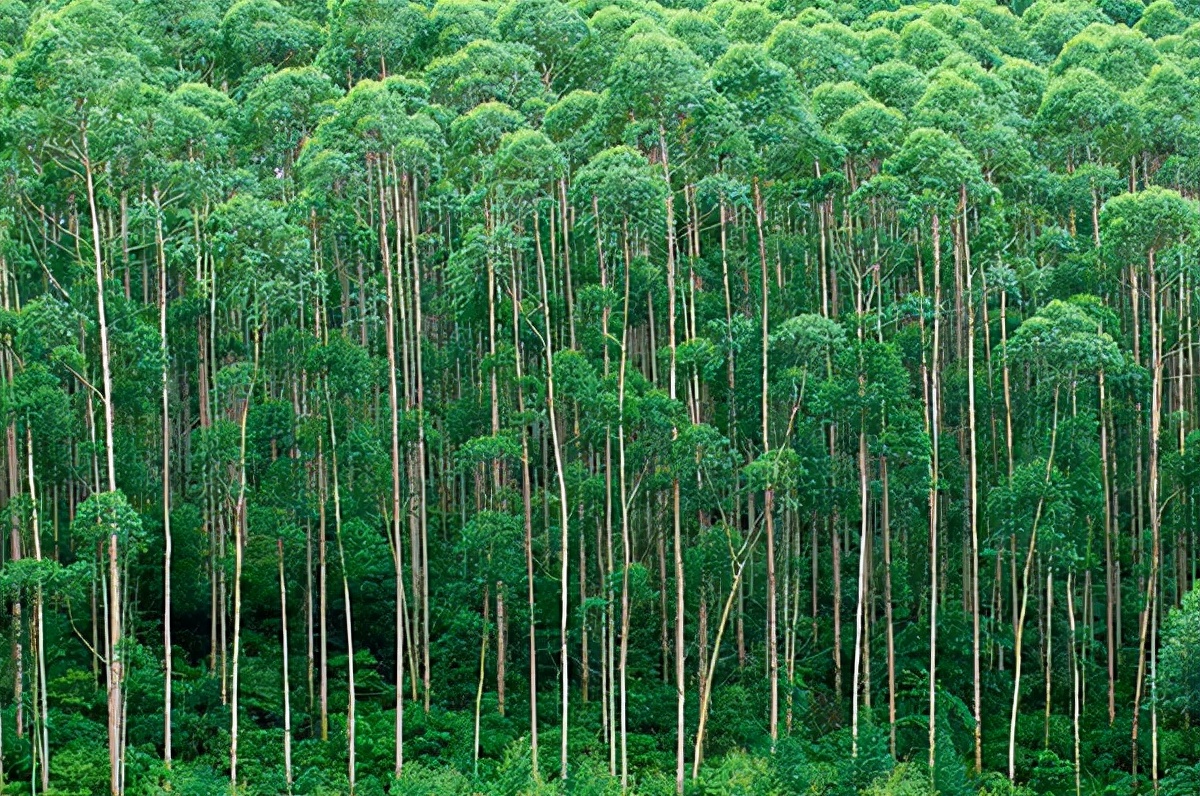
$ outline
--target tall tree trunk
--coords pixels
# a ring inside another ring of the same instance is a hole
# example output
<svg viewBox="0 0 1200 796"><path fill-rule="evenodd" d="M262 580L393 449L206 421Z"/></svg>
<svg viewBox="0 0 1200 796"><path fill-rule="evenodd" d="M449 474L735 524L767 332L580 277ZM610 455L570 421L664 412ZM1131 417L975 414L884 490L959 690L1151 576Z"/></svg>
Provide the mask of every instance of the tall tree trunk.
<svg viewBox="0 0 1200 796"><path fill-rule="evenodd" d="M110 651L107 668L108 738L110 773L110 789L112 796L121 796L124 792L121 764L123 757L122 699L124 671L121 656L122 625L119 550L119 528L112 527L108 543L108 625ZM97 315L101 348L101 360L108 492L117 491L115 464L114 431L114 411L112 393L111 361L105 298L100 225L86 123L80 128L85 179L91 220L97 301Z"/></svg>
<svg viewBox="0 0 1200 796"><path fill-rule="evenodd" d="M1150 419L1147 496L1152 535L1151 568L1146 590L1145 607L1142 618L1139 642L1139 654L1132 727L1132 772L1135 786L1137 778L1139 719L1145 674L1147 637L1155 616L1157 601L1157 585L1159 577L1161 557L1161 525L1159 483L1160 441L1162 414L1163 380L1162 325L1155 264L1155 253L1152 249L1147 256L1149 324L1150 328L1152 388ZM1156 755L1153 774L1157 788ZM1156 732L1151 741L1156 746Z"/></svg>
<svg viewBox="0 0 1200 796"><path fill-rule="evenodd" d="M482 698L484 690L489 631L488 627L490 602L489 584L485 583L482 604L482 627L480 635L479 672L476 691L474 709L474 729L473 754L474 776L478 778L479 770Z"/></svg>
<svg viewBox="0 0 1200 796"><path fill-rule="evenodd" d="M39 769L41 789L43 793L49 790L50 767L47 688L48 684L45 661L44 628L43 614L44 606L44 588L39 577L34 596L34 631L36 635L37 677L38 706L34 714L40 714L38 738L40 765ZM40 539L41 531L39 519L38 496L35 483L32 433L28 423L26 429L27 473L31 512L31 531L35 560L40 564L43 558Z"/></svg>
<svg viewBox="0 0 1200 796"><path fill-rule="evenodd" d="M1078 661L1076 655L1076 626L1073 595L1073 573L1069 573L1067 581L1067 598L1070 635L1069 651L1071 662L1072 679L1073 725L1073 758L1076 796L1080 796L1081 792L1080 733L1080 675Z"/></svg>
<svg viewBox="0 0 1200 796"><path fill-rule="evenodd" d="M355 654L353 642L351 600L348 575L346 568L342 530L341 503L336 431L335 427L332 401L329 395L328 383L326 380L326 399L329 422L332 486L334 503L335 533L342 576L347 655L348 696L347 717L348 767L348 779L350 796L354 795L356 784L356 711Z"/></svg>
<svg viewBox="0 0 1200 796"><path fill-rule="evenodd" d="M1105 373L1102 368L1098 375L1099 393L1100 436L1104 497L1105 577L1106 662L1108 681L1107 701L1110 728L1115 720L1115 680L1114 591L1120 588L1114 572L1113 541L1114 510L1111 484L1108 433L1108 420L1106 408Z"/></svg>
<svg viewBox="0 0 1200 796"><path fill-rule="evenodd" d="M676 793L683 794L685 770L685 712L686 690L684 631L685 617L685 576L683 562L679 475L673 473L672 484L673 540L675 592L675 628L676 732ZM659 137L666 194L665 199L666 221L668 310L669 358L669 396L673 401L677 399L676 299L676 246L674 212L674 194L671 181L669 152L664 127L660 124ZM672 440L678 437L678 428L672 427Z"/></svg>
<svg viewBox="0 0 1200 796"><path fill-rule="evenodd" d="M289 667L288 622L286 596L286 584L284 568L284 546L282 536L277 539L279 567L279 577L281 608L281 638L282 660L282 693L284 709L284 755L285 781L290 794L293 783L292 768L292 730Z"/></svg>
<svg viewBox="0 0 1200 796"><path fill-rule="evenodd" d="M553 347L545 263L540 238L539 222L535 214L533 221L536 243L538 274L544 324L544 343L547 373L546 402L559 493L561 562L560 585L561 725L560 776L565 780L568 774L569 663L568 636L569 598L569 514L564 470L563 451L560 439L556 406L553 363Z"/></svg>
<svg viewBox="0 0 1200 796"><path fill-rule="evenodd" d="M164 607L163 630L164 656L164 764L170 769L172 762L172 678L173 674L171 577L173 545L171 530L171 490L170 457L171 431L169 411L169 389L170 367L167 318L168 280L162 221L162 209L158 186L153 193L156 211L156 247L160 276L159 282L160 348L162 360L162 482L164 553L164 573L163 594Z"/></svg>
<svg viewBox="0 0 1200 796"><path fill-rule="evenodd" d="M387 225L385 182L385 171L380 163L378 170L378 183L380 227L378 236L382 267L385 277L385 329L388 377L391 483L391 534L393 543L396 601L396 664L397 676L395 702L394 755L394 776L400 777L403 767L404 707L404 616L401 505L401 458L399 438L399 399L395 326L396 311L394 277ZM397 227L403 227L402 222L397 218ZM402 255L398 247L397 258Z"/></svg>
<svg viewBox="0 0 1200 796"><path fill-rule="evenodd" d="M318 489L318 581L319 599L318 603L320 646L319 689L320 737L323 742L328 740L328 637L327 568L327 478L323 452L323 434L317 438L317 454L316 458Z"/></svg>
<svg viewBox="0 0 1200 796"><path fill-rule="evenodd" d="M620 700L621 788L623 793L628 790L627 707L627 678L628 640L630 624L629 573L632 563L632 541L629 517L629 499L627 480L625 438L625 393L628 356L628 328L631 264L628 257L628 237L626 229L626 259L624 273L621 350L618 381L618 441L619 487L623 562L622 571L620 656L619 664L620 680Z"/></svg>
<svg viewBox="0 0 1200 796"><path fill-rule="evenodd" d="M982 708L980 654L979 534L978 523L978 442L976 418L975 373L975 304L973 294L973 272L970 259L966 189L964 184L960 188L961 218L960 223L967 306L967 355L969 482L969 516L971 539L971 594L973 642L972 651L973 664L974 760L976 773L982 773Z"/></svg>
<svg viewBox="0 0 1200 796"><path fill-rule="evenodd" d="M529 688L532 774L535 782L540 781L538 732L537 658L534 569L532 545L532 490L528 433L528 427L523 419L521 425L521 469L525 564L526 568L529 651ZM526 411L524 398L521 351L519 328L519 310L521 303L521 289L514 260L511 267L512 313L512 326L517 409L519 415L523 417Z"/></svg>
<svg viewBox="0 0 1200 796"><path fill-rule="evenodd" d="M881 502L881 520L885 563L884 576L888 669L889 752L895 757L896 749L895 657L894 627L892 585L890 509L888 466L888 458L886 454L880 456Z"/></svg>
<svg viewBox="0 0 1200 796"><path fill-rule="evenodd" d="M752 549L753 535L752 533L743 544L735 558L737 563L733 567L733 577L729 593L725 601L718 627L713 650L701 687L699 721L695 742L692 775L693 780L697 779L703 756L703 746L713 682L717 665L719 661L721 644L735 598L739 593L745 566L749 560L748 550Z"/></svg>
<svg viewBox="0 0 1200 796"><path fill-rule="evenodd" d="M770 683L770 712L769 727L773 751L778 737L778 669L775 546L773 513L774 509L774 484L768 483L764 495L764 516L766 532L767 580L767 640L768 667ZM755 217L761 277L761 398L763 453L767 454L770 448L769 381L769 291L768 269L763 228L764 220L764 209L759 182L756 177L754 184Z"/></svg>
<svg viewBox="0 0 1200 796"><path fill-rule="evenodd" d="M246 439L248 415L258 373L258 336L255 332L255 360L254 373L243 400L240 423L239 470L239 487L234 522L235 544L234 600L234 630L232 664L231 730L230 749L230 788L236 792L239 786L237 777L239 732L240 660L242 581L242 576L247 527L246 508L247 475L246 470Z"/></svg>
<svg viewBox="0 0 1200 796"><path fill-rule="evenodd" d="M937 649L938 563L939 503L938 491L940 419L939 415L940 385L939 381L941 293L941 264L939 216L936 208L932 214L931 227L934 289L931 381L928 411L931 436L931 449L929 506L930 518L930 624L929 715L929 768L934 769L936 757L936 673Z"/></svg>
<svg viewBox="0 0 1200 796"><path fill-rule="evenodd" d="M1037 535L1044 505L1045 490L1050 484L1057 438L1058 422L1058 390L1056 387L1054 398L1054 411L1052 424L1050 449L1046 464L1043 487L1043 494L1039 496L1031 528L1030 542L1026 555L1022 576L1019 617L1014 630L1014 683L1009 728L1008 763L1008 773L1010 780L1015 782L1015 761L1016 729L1019 705L1023 659L1022 654L1024 626L1027 612L1031 573L1037 547Z"/></svg>
<svg viewBox="0 0 1200 796"><path fill-rule="evenodd" d="M858 757L859 698L860 688L860 676L863 666L864 626L865 606L867 598L866 590L868 534L869 523L868 506L868 457L865 427L865 417L860 424L858 460L860 475L860 535L856 614L855 619L855 645L852 700L852 757Z"/></svg>

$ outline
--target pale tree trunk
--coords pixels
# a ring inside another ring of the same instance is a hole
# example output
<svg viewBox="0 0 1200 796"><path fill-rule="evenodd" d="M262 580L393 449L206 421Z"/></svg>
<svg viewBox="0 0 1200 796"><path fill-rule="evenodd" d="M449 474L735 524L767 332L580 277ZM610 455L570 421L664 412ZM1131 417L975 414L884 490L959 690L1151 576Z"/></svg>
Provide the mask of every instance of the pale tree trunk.
<svg viewBox="0 0 1200 796"><path fill-rule="evenodd" d="M778 737L778 669L775 546L773 513L774 507L774 484L767 484L764 495L764 516L766 532L767 580L767 648L770 685L770 710L769 727L773 751ZM754 187L755 216L761 274L761 349L762 367L761 400L763 447L764 456L769 450L769 322L769 281L763 228L764 214L760 185L755 178Z"/></svg>
<svg viewBox="0 0 1200 796"><path fill-rule="evenodd" d="M931 230L933 259L934 301L932 348L932 361L929 404L928 408L931 437L931 449L929 506L930 518L930 655L929 678L929 757L928 761L930 769L934 768L936 756L936 679L937 643L939 501L937 482L939 477L939 435L940 429L939 406L940 396L939 363L940 355L941 273L940 230L938 213L935 209L932 216Z"/></svg>
<svg viewBox="0 0 1200 796"><path fill-rule="evenodd" d="M1026 555L1022 576L1019 617L1015 627L1014 660L1014 677L1013 694L1009 728L1008 761L1008 773L1010 780L1015 782L1015 761L1016 727L1019 707L1020 689L1023 662L1022 657L1023 633L1027 612L1031 573L1036 551L1038 526L1041 518L1044 505L1044 494L1039 498L1032 524L1030 542ZM1050 484L1057 438L1059 393L1056 387L1054 398L1054 412L1051 433L1051 443L1044 476L1043 490Z"/></svg>
<svg viewBox="0 0 1200 796"><path fill-rule="evenodd" d="M401 507L401 460L399 439L397 366L395 324L395 295L394 276L386 222L386 195L384 185L384 171L381 165L378 170L380 213L379 245L383 270L385 276L386 306L385 332L388 369L388 390L391 448L391 532L394 548L393 554L394 560L396 600L396 661L397 675L395 705L396 714L394 736L394 776L400 777L403 766L404 699L404 618Z"/></svg>
<svg viewBox="0 0 1200 796"><path fill-rule="evenodd" d="M619 479L623 565L622 572L621 617L621 631L619 668L620 674L620 703L621 787L623 794L628 788L627 711L627 676L628 638L630 626L629 571L632 565L632 545L629 516L629 499L627 483L625 437L625 384L628 355L628 322L631 264L628 257L628 238L625 247L627 255L625 264L623 318L618 383L618 447Z"/></svg>
<svg viewBox="0 0 1200 796"><path fill-rule="evenodd" d="M354 795L356 784L356 695L351 603L349 580L346 569L343 541L337 442L332 403L326 381L326 399L329 421L332 485L334 503L335 533L342 577L347 651L348 698L347 714L348 778L350 796Z"/></svg>
<svg viewBox="0 0 1200 796"><path fill-rule="evenodd" d="M739 592L745 565L749 559L748 551L752 549L753 533L751 533L736 556L737 563L733 570L733 577L729 593L725 601L718 627L713 649L701 688L699 720L694 749L692 779L697 779L703 758L703 746L713 681L720 656L721 643L735 599Z"/></svg>
<svg viewBox="0 0 1200 796"><path fill-rule="evenodd" d="M40 713L38 740L40 747L40 785L43 793L49 790L50 757L49 749L47 689L48 685L45 662L43 607L44 599L43 587L39 579L34 596L34 601L38 688L38 707L35 711ZM34 473L33 442L31 431L27 423L26 432L27 466L28 483L31 506L31 530L35 559L40 563L42 558L38 504Z"/></svg>
<svg viewBox="0 0 1200 796"><path fill-rule="evenodd" d="M1069 573L1067 581L1067 597L1070 635L1069 653L1071 657L1073 713L1073 744L1075 788L1076 796L1080 796L1081 792L1080 733L1080 675L1075 646L1076 642L1075 638L1076 628L1073 594L1073 573Z"/></svg>
<svg viewBox="0 0 1200 796"><path fill-rule="evenodd" d="M1053 563L1047 565L1045 600L1045 642L1044 646L1045 656L1044 662L1045 684L1044 713L1044 748L1049 749L1049 735L1051 708L1052 674L1053 584Z"/></svg>
<svg viewBox="0 0 1200 796"><path fill-rule="evenodd" d="M240 423L239 488L234 522L235 544L234 601L234 633L232 663L230 777L231 790L238 790L237 770L238 764L240 673L239 665L240 661L242 577L247 528L246 507L246 438L248 413L258 373L258 336L255 332L255 362L254 373L244 399Z"/></svg>
<svg viewBox="0 0 1200 796"><path fill-rule="evenodd" d="M534 571L532 545L532 527L531 482L528 429L523 420L521 426L521 468L525 563L526 567L529 650L529 686L532 776L535 782L540 781L538 754L537 646L536 639ZM522 383L522 365L519 326L520 288L514 261L511 270L513 350L518 414L524 416L525 404Z"/></svg>
<svg viewBox="0 0 1200 796"><path fill-rule="evenodd" d="M503 717L506 712L506 656L507 624L504 582L496 581L497 659L496 679L498 713ZM496 360L496 279L495 262L489 249L487 257L488 283L488 335L489 355ZM500 434L499 396L497 374L498 368L492 366L490 377L491 429L494 436ZM492 469L492 490L499 491L502 483L502 464L498 458ZM584 642L584 659L586 663L586 632ZM581 588L585 581L581 577ZM586 700L586 679L584 691Z"/></svg>
<svg viewBox="0 0 1200 796"><path fill-rule="evenodd" d="M683 794L685 770L685 711L686 689L684 633L685 615L685 576L683 562L679 480L676 473L672 480L673 538L675 593L675 675L677 695L676 704L676 793ZM673 400L677 399L676 316L676 301L674 197L671 181L669 154L664 127L660 124L659 137L666 194L665 199L666 221L668 310L669 357L669 397ZM672 440L677 438L679 429L672 427Z"/></svg>
<svg viewBox="0 0 1200 796"><path fill-rule="evenodd" d="M896 748L895 660L894 624L892 590L890 508L888 468L888 458L883 454L880 458L881 497L881 519L885 564L884 574L885 602L885 610L887 626L888 686L889 751L895 758Z"/></svg>
<svg viewBox="0 0 1200 796"><path fill-rule="evenodd" d="M860 427L859 440L860 498L860 536L856 615L855 620L855 644L852 697L852 757L857 757L858 747L860 675L863 667L864 617L866 596L867 552L869 520L868 511L868 479L867 472L868 460L864 418Z"/></svg>
<svg viewBox="0 0 1200 796"><path fill-rule="evenodd" d="M568 634L569 602L569 515L564 471L563 452L559 435L554 386L552 331L550 319L545 263L542 251L538 221L535 214L534 220L538 273L544 324L544 341L547 372L547 411L553 449L559 495L561 546L560 640L561 670L561 724L560 775L565 781L568 771L569 668Z"/></svg>
<svg viewBox="0 0 1200 796"><path fill-rule="evenodd" d="M12 630L13 694L15 729L18 739L24 736L23 704L24 661L23 657L22 604L19 588L14 596L12 607ZM20 452L15 419L6 426L7 470L10 500L20 494ZM9 539L9 560L18 561L21 557L22 544L19 512L12 512ZM5 374L10 385L13 381L13 354L5 351Z"/></svg>
<svg viewBox="0 0 1200 796"><path fill-rule="evenodd" d="M160 273L159 295L161 352L162 360L162 481L164 552L164 584L163 588L164 610L163 628L164 648L164 764L170 769L172 762L172 679L173 673L171 587L172 554L173 550L170 517L171 510L170 491L170 436L171 430L169 412L169 373L170 369L167 318L168 274L166 263L159 190L155 186L154 197L156 209L156 248Z"/></svg>
<svg viewBox="0 0 1200 796"><path fill-rule="evenodd" d="M1114 526L1108 438L1108 420L1106 412L1105 373L1101 370L1098 377L1099 388L1100 435L1105 514L1104 522L1105 548L1105 609L1106 631L1106 661L1108 680L1107 700L1109 723L1110 728L1115 720L1115 686L1114 591L1120 587L1115 577L1112 540Z"/></svg>
<svg viewBox="0 0 1200 796"><path fill-rule="evenodd" d="M419 224L417 186L416 177L406 174L411 191L407 215L408 235L413 277L414 374L417 418L417 451L418 499L421 546L420 557L421 575L421 627L424 710L429 713L431 668L430 655L430 612L429 601L427 491L426 476L428 455L425 427L422 341L424 336L421 291L421 269L418 247Z"/></svg>
<svg viewBox="0 0 1200 796"><path fill-rule="evenodd" d="M293 781L292 776L292 730L289 671L288 620L286 597L286 585L284 569L284 547L282 537L277 540L279 563L279 577L281 608L282 675L283 679L282 693L284 708L284 754L285 780L290 794Z"/></svg>
<svg viewBox="0 0 1200 796"><path fill-rule="evenodd" d="M108 546L108 598L110 654L107 664L108 738L110 773L110 789L112 796L120 796L124 793L122 765L123 756L122 703L123 664L120 658L122 633L120 573L118 541L120 529L113 527L110 532ZM98 212L86 124L80 127L83 161L91 221L97 300L97 314L100 340L108 488L108 492L116 492L114 437L114 412L112 393L111 361L104 291L104 273Z"/></svg>
<svg viewBox="0 0 1200 796"><path fill-rule="evenodd" d="M500 716L506 715L505 699L506 693L507 618L506 605L504 597L504 583L497 580L496 587L497 669L496 673L497 693L497 709Z"/></svg>
<svg viewBox="0 0 1200 796"><path fill-rule="evenodd" d="M482 697L484 691L489 630L488 629L490 601L489 587L485 582L482 604L482 628L480 636L479 671L475 698L474 713L474 729L473 754L474 776L478 777L479 769Z"/></svg>
<svg viewBox="0 0 1200 796"><path fill-rule="evenodd" d="M1155 252L1150 250L1147 261L1149 295L1148 299L1151 349L1152 393L1149 438L1148 488L1147 493L1152 534L1151 570L1146 589L1146 601L1141 623L1138 667L1132 725L1132 774L1136 785L1137 774L1140 707L1145 678L1147 638L1157 612L1157 586L1159 577L1161 556L1161 522L1159 489L1160 435L1162 418L1163 366L1161 310L1159 303L1155 265ZM1155 752L1152 775L1157 789L1157 711L1152 714L1152 743ZM1150 640L1152 663L1157 663L1152 639Z"/></svg>
<svg viewBox="0 0 1200 796"><path fill-rule="evenodd" d="M982 773L982 714L980 650L979 540L978 517L978 445L976 420L975 371L975 304L973 294L973 277L967 228L968 223L966 189L964 184L960 189L962 249L968 307L967 314L967 361L969 460L969 516L971 535L971 559L973 658L974 759L976 773Z"/></svg>
<svg viewBox="0 0 1200 796"><path fill-rule="evenodd" d="M318 436L316 461L318 486L318 584L319 598L318 603L320 646L319 689L320 737L322 741L328 741L328 627L327 582L327 478L323 452L323 436Z"/></svg>

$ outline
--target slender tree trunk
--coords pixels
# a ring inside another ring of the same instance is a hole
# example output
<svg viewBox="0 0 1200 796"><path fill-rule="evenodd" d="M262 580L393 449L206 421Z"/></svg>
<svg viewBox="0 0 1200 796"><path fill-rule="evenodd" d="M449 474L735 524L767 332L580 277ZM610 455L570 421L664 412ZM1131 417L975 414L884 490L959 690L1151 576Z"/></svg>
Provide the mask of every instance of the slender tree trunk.
<svg viewBox="0 0 1200 796"><path fill-rule="evenodd" d="M860 535L856 614L855 619L855 646L852 699L852 757L858 757L859 698L860 688L860 676L863 666L864 626L866 591L868 531L869 526L868 503L868 458L865 428L865 417L860 427L858 459L860 475Z"/></svg>
<svg viewBox="0 0 1200 796"><path fill-rule="evenodd" d="M734 569L732 583L721 614L713 649L701 689L699 720L694 749L692 779L695 780L698 776L703 757L703 747L715 670L720 658L720 650L723 637L735 599L740 590L744 568L749 558L747 552L750 548L750 538L743 546Z"/></svg>
<svg viewBox="0 0 1200 796"><path fill-rule="evenodd" d="M38 707L34 715L40 713L38 740L40 747L40 785L43 793L49 790L50 767L47 688L48 684L45 661L44 628L43 614L44 606L44 588L39 578L34 595L34 629L36 637ZM32 433L27 423L26 430L27 472L31 511L31 535L33 543L35 560L40 564L43 558L40 539L41 531L39 519L38 497L35 484ZM0 775L0 785L4 781Z"/></svg>
<svg viewBox="0 0 1200 796"><path fill-rule="evenodd" d="M474 714L474 733L473 750L474 776L478 778L479 772L481 719L482 700L485 682L489 629L488 629L490 601L489 586L485 583L482 604L482 627L480 635L479 672L475 697Z"/></svg>
<svg viewBox="0 0 1200 796"><path fill-rule="evenodd" d="M281 625L282 671L283 683L282 692L284 708L284 755L285 779L289 794L293 785L292 770L292 728L289 671L288 620L286 597L286 583L284 569L284 548L282 536L277 540L279 563L279 577L281 608Z"/></svg>
<svg viewBox="0 0 1200 796"><path fill-rule="evenodd" d="M319 516L318 551L319 629L320 643L319 694L320 726L320 737L322 741L328 741L328 621L327 598L327 521L326 517L327 487L327 477L324 463L322 434L317 440L318 511Z"/></svg>
<svg viewBox="0 0 1200 796"><path fill-rule="evenodd" d="M774 484L767 484L764 495L764 515L766 532L767 580L767 620L768 666L770 682L770 733L773 751L778 737L778 669L775 546L773 513L774 509ZM754 185L755 215L761 275L761 349L762 365L761 398L763 453L767 454L770 448L769 383L769 281L763 227L764 211L759 182L755 178Z"/></svg>
<svg viewBox="0 0 1200 796"><path fill-rule="evenodd" d="M1030 543L1026 554L1022 577L1019 615L1014 632L1014 679L1012 703L1009 726L1008 773L1010 780L1015 782L1015 761L1016 729L1019 706L1023 659L1022 654L1024 626L1027 612L1031 573L1037 547L1037 533L1044 505L1045 490L1050 484L1057 438L1058 420L1058 391L1056 387L1054 399L1054 412L1052 424L1050 450L1045 469L1043 493L1039 498L1031 528Z"/></svg>
<svg viewBox="0 0 1200 796"><path fill-rule="evenodd" d="M1076 796L1080 796L1081 792L1080 730L1080 673L1075 649L1076 641L1075 637L1076 629L1073 595L1073 573L1069 573L1067 581L1067 597L1070 634L1069 654L1071 659L1073 714L1073 745L1075 788Z"/></svg>
<svg viewBox="0 0 1200 796"><path fill-rule="evenodd" d="M940 230L938 212L934 209L931 225L934 287L931 386L929 404L929 420L931 435L931 450L929 507L930 515L930 653L929 680L929 768L934 769L936 757L936 672L937 650L938 564L939 506L938 486L939 470L939 435L940 429L939 406L940 397L939 366L940 353L941 275Z"/></svg>
<svg viewBox="0 0 1200 796"><path fill-rule="evenodd" d="M623 793L628 790L627 707L627 679L628 639L630 627L629 574L632 563L632 541L629 517L629 499L627 481L625 437L625 393L628 356L628 327L631 265L627 256L624 271L624 295L622 315L623 320L618 382L618 440L619 486L623 562L622 573L620 657L619 663L620 681L620 700L621 788ZM628 237L626 231L626 252L628 252Z"/></svg>
<svg viewBox="0 0 1200 796"><path fill-rule="evenodd" d="M339 563L342 573L343 594L347 651L348 698L347 715L348 769L349 794L353 796L356 785L356 712L355 653L353 642L351 600L348 575L346 568L342 530L341 504L336 431L334 421L332 400L329 395L328 381L326 383L326 399L329 421L332 483L335 523L335 535L338 546Z"/></svg>
<svg viewBox="0 0 1200 796"><path fill-rule="evenodd" d="M889 479L888 470L888 456L880 455L881 502L881 519L885 564L884 572L885 602L885 609L887 628L888 684L889 751L895 757L896 752L896 712L895 689L895 652L892 583Z"/></svg>
<svg viewBox="0 0 1200 796"><path fill-rule="evenodd" d="M563 451L559 436L558 419L555 401L552 331L549 306L545 264L540 239L539 223L536 214L533 221L536 242L538 274L544 324L544 341L547 372L547 388L546 403L559 493L561 561L560 590L561 720L560 777L566 781L568 772L569 668L568 632L569 604L569 514L564 470Z"/></svg>
<svg viewBox="0 0 1200 796"><path fill-rule="evenodd" d="M234 521L235 545L234 601L234 631L232 665L231 734L230 751L230 784L233 791L238 789L237 769L238 765L240 670L239 666L240 660L242 580L247 525L246 516L246 489L247 485L246 462L246 438L249 407L253 394L258 371L257 331L255 337L255 362L254 375L246 392L242 408L240 424L239 490Z"/></svg>
<svg viewBox="0 0 1200 796"><path fill-rule="evenodd" d="M385 331L388 372L388 390L391 448L390 452L391 476L391 530L395 575L396 607L396 662L397 676L395 702L394 757L394 776L400 777L403 767L404 707L404 646L403 579L401 505L401 460L399 437L399 395L397 379L397 365L395 323L396 314L394 277L387 225L386 200L384 170L381 164L378 169L378 182L380 227L378 236L382 267L385 276L386 306ZM397 258L402 255L398 247Z"/></svg>
<svg viewBox="0 0 1200 796"><path fill-rule="evenodd" d="M1105 546L1105 599L1106 639L1106 664L1108 679L1107 703L1110 728L1115 720L1115 682L1114 591L1120 587L1115 577L1112 543L1114 519L1113 502L1111 484L1108 436L1108 421L1106 409L1105 373L1101 370L1098 377L1101 451L1105 511L1104 524Z"/></svg>
<svg viewBox="0 0 1200 796"><path fill-rule="evenodd" d="M685 711L686 689L684 631L685 619L685 576L683 562L680 496L680 485L678 475L674 473L672 481L672 495L675 601L675 675L677 695L676 704L676 793L683 794L685 771ZM669 397L673 400L677 399L676 314L676 247L674 213L674 194L671 182L669 153L664 128L660 123L659 137L666 194L665 202L666 216L669 362ZM677 438L679 429L672 427L672 440Z"/></svg>
<svg viewBox="0 0 1200 796"><path fill-rule="evenodd" d="M417 453L418 499L421 545L420 558L421 574L421 627L424 710L429 713L431 695L430 690L431 667L430 652L430 615L428 563L428 522L426 477L428 456L425 426L422 342L425 334L423 319L421 269L418 246L419 224L417 180L413 175L406 175L410 191L408 210L408 235L413 277L414 364L417 422Z"/></svg>
<svg viewBox="0 0 1200 796"><path fill-rule="evenodd" d="M110 765L110 788L112 796L121 796L124 792L121 765L123 758L122 737L122 688L124 673L121 655L122 626L119 552L118 545L120 529L113 527L110 532L108 546L109 613L108 626L110 645L107 676L109 761ZM91 222L97 298L97 313L100 341L108 488L108 492L117 492L116 483L111 361L106 310L99 216L93 177L93 165L90 159L88 133L85 123L81 128L83 162Z"/></svg>
<svg viewBox="0 0 1200 796"><path fill-rule="evenodd" d="M164 609L163 630L164 652L164 764L170 769L172 762L172 681L173 673L171 577L173 545L171 529L170 447L171 443L171 431L169 409L169 387L170 367L167 318L168 280L162 222L162 210L158 188L154 187L154 198L156 209L156 249L160 274L159 295L161 352L162 360L162 481L164 552L164 580L163 591Z"/></svg>
<svg viewBox="0 0 1200 796"><path fill-rule="evenodd" d="M1145 678L1147 637L1155 616L1157 603L1157 585L1159 577L1161 557L1161 523L1159 485L1160 440L1162 412L1163 380L1162 326L1155 265L1155 253L1152 249L1147 257L1149 323L1150 327L1152 384L1147 495L1152 535L1151 566L1150 576L1146 588L1146 602L1142 618L1139 642L1139 654L1132 727L1132 771L1135 787L1137 778L1139 722L1143 684ZM1157 788L1157 755L1154 756L1152 774ZM1152 726L1152 744L1157 752L1156 726ZM1152 663L1157 659L1151 642Z"/></svg>
<svg viewBox="0 0 1200 796"><path fill-rule="evenodd" d="M1044 708L1044 748L1049 749L1049 738L1051 707L1052 677L1052 667L1053 593L1053 563L1047 565L1045 601L1045 623L1044 656L1045 691Z"/></svg>
<svg viewBox="0 0 1200 796"><path fill-rule="evenodd" d="M537 675L536 615L532 535L532 490L528 433L528 426L521 420L521 468L525 563L526 567L529 650L529 688L532 774L535 782L540 781L539 765ZM518 315L521 302L521 292L514 261L511 270L512 308L512 324L515 377L518 414L523 417L526 411L522 382L522 365Z"/></svg>
<svg viewBox="0 0 1200 796"><path fill-rule="evenodd" d="M982 774L982 708L980 652L979 536L978 521L978 442L976 416L975 373L975 304L973 294L973 278L969 245L966 189L964 184L960 189L962 246L967 302L967 363L969 459L969 516L971 539L971 594L973 642L972 651L973 664L974 760L976 773Z"/></svg>

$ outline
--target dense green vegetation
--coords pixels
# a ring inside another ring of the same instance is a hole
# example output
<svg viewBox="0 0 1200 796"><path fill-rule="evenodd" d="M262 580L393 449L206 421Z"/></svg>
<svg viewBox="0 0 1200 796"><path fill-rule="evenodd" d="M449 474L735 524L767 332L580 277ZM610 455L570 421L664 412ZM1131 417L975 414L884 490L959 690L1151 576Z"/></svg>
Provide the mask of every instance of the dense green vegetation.
<svg viewBox="0 0 1200 796"><path fill-rule="evenodd" d="M630 794L896 796L1200 793L1200 405L1200 6L1192 0L1037 0L1031 4L810 0L0 0L0 330L4 639L0 697L0 791L57 794Z"/></svg>

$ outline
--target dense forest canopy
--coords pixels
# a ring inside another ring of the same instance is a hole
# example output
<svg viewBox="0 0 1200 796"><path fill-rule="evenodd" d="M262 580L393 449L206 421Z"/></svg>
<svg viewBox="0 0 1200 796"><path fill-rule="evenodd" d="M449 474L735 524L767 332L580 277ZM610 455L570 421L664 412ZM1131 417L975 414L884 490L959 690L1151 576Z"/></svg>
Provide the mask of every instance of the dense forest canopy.
<svg viewBox="0 0 1200 796"><path fill-rule="evenodd" d="M0 502L8 543L1 548L0 791L67 794L530 794L927 796L1200 793L1200 405L1200 6L1193 0L972 0L934 5L885 0L0 0Z"/></svg>

